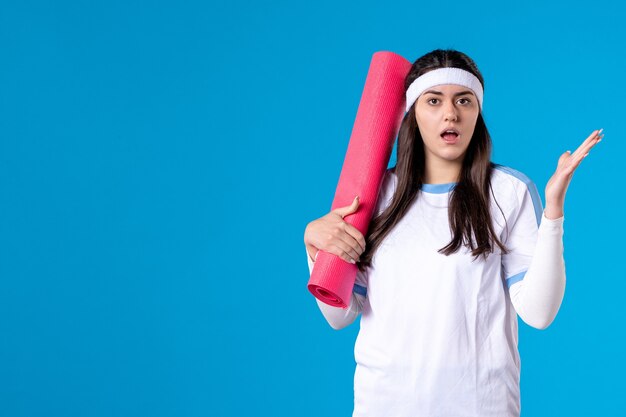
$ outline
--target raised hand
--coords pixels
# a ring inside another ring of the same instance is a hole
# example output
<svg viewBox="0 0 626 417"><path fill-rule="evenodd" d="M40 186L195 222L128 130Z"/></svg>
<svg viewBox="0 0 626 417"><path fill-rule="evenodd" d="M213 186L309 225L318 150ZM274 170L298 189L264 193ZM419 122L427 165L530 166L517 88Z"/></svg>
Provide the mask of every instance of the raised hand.
<svg viewBox="0 0 626 417"><path fill-rule="evenodd" d="M588 155L591 148L601 141L604 135L601 133L603 129L599 129L592 132L573 153L567 151L560 156L557 168L555 172L548 182L545 189L546 207L544 211L546 217L550 219L555 219L563 216L563 210L566 191L572 179L574 172L584 158Z"/></svg>

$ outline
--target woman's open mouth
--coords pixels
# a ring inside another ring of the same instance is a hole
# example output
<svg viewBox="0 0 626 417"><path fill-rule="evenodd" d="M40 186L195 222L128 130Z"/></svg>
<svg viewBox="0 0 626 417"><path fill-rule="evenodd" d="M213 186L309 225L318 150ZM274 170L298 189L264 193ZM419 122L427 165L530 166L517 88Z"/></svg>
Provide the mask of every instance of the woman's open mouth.
<svg viewBox="0 0 626 417"><path fill-rule="evenodd" d="M442 137L443 141L449 144L453 144L457 142L460 136L458 132L448 131L441 134L441 139Z"/></svg>

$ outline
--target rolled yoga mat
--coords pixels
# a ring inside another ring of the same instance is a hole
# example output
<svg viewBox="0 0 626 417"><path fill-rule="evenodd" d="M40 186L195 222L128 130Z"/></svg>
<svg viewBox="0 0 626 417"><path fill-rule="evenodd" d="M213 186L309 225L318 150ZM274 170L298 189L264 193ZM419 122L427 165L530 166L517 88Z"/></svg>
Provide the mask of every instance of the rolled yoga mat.
<svg viewBox="0 0 626 417"><path fill-rule="evenodd" d="M400 55L385 50L373 54L341 172L331 210L351 204L355 196L359 196L359 206L356 212L344 217L344 221L353 225L365 236L377 202L380 186L388 164L400 123L405 113L405 99L404 80L412 64ZM345 308L349 305L357 273L357 266L327 252L320 251L313 268L307 288L314 296L328 305Z"/></svg>

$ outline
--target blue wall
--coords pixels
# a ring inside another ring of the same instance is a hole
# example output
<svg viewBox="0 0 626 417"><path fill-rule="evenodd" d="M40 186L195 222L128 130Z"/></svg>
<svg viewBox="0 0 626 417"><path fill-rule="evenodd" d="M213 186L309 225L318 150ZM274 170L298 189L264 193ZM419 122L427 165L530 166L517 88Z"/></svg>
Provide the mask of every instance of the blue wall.
<svg viewBox="0 0 626 417"><path fill-rule="evenodd" d="M383 49L397 52L411 61L434 48L456 48L474 58L486 79L484 114L494 142L494 161L522 171L537 184L541 197L562 151L575 148L595 129L604 128L605 138L580 165L569 188L565 206L564 241L568 283L564 302L554 324L542 332L520 322L520 350L522 357L522 407L524 416L617 415L623 411L623 292L625 288L620 243L624 235L622 177L624 144L624 10L604 0L586 4L528 2L506 7L497 2L377 2L286 2L269 4L233 2L1 2L0 13L0 416L348 416L352 411L353 346L359 325L337 332L328 327L307 287L308 273L303 238L305 224L329 211L372 53Z"/></svg>

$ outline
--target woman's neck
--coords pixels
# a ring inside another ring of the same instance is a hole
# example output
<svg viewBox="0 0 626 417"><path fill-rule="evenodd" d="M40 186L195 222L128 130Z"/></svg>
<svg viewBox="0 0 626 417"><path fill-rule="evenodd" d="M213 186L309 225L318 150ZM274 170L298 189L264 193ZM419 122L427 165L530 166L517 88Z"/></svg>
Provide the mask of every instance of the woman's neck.
<svg viewBox="0 0 626 417"><path fill-rule="evenodd" d="M427 159L423 183L428 184L442 184L458 182L460 175L462 164L462 162L446 161L435 161L429 162Z"/></svg>

